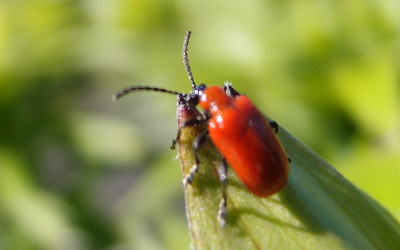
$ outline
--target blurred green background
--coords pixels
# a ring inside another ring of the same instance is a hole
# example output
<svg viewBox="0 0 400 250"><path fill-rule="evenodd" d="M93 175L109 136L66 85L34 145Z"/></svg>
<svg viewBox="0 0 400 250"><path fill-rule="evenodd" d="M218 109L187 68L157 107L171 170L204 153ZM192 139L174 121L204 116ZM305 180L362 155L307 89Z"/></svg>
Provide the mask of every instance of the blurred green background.
<svg viewBox="0 0 400 250"><path fill-rule="evenodd" d="M241 1L123 0L1 0L0 8L0 249L187 249L190 241L186 223L180 167L176 152L168 149L176 132L175 113L176 101L173 96L150 93L135 94L116 102L111 102L111 95L122 88L137 84L154 85L186 92L191 89L182 62L181 51L185 30L192 30L189 54L195 81L221 86L225 80L232 82L237 90L248 95L264 113L271 117L323 157L355 184L373 197L400 219L400 128L399 124L400 92L400 2L392 0L343 1L315 0L288 1L262 0Z"/></svg>

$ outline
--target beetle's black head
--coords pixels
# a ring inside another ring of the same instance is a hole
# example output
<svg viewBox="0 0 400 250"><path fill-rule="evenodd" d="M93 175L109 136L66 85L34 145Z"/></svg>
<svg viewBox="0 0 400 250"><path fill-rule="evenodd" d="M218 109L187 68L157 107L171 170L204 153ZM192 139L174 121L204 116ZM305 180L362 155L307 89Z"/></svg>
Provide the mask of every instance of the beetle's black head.
<svg viewBox="0 0 400 250"><path fill-rule="evenodd" d="M206 86L205 84L201 84L198 86L194 86L192 92L189 93L184 96L186 102L189 106L194 107L198 105L200 98L206 88Z"/></svg>
<svg viewBox="0 0 400 250"><path fill-rule="evenodd" d="M204 90L208 87L203 83L198 86L195 86L192 91L191 94L197 95L199 97L203 94Z"/></svg>

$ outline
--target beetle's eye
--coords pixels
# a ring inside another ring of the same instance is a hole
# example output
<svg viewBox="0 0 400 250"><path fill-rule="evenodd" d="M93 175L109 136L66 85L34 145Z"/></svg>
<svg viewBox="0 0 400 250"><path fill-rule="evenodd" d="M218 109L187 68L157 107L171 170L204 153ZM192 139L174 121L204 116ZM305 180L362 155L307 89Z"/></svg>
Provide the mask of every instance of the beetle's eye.
<svg viewBox="0 0 400 250"><path fill-rule="evenodd" d="M202 84L200 84L198 88L199 88L200 91L204 91L207 87L203 82Z"/></svg>
<svg viewBox="0 0 400 250"><path fill-rule="evenodd" d="M199 85L197 90L197 94L199 95L203 95L202 94L207 87L204 83L203 83Z"/></svg>

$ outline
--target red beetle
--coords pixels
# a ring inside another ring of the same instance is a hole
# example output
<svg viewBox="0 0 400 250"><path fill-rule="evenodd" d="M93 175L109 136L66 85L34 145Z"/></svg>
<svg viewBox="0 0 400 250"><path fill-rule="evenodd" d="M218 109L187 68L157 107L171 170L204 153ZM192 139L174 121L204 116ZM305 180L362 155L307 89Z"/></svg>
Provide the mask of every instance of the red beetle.
<svg viewBox="0 0 400 250"><path fill-rule="evenodd" d="M183 49L184 64L192 86L192 92L187 95L161 88L145 86L133 86L115 94L115 100L133 91L140 90L146 90L155 91L178 95L181 103L185 103L189 108L194 108L199 104L204 111L201 120L196 116L182 123L171 148L173 148L179 139L182 127L194 125L203 122L208 122L208 129L195 140L194 147L196 163L190 170L189 174L184 178L184 186L192 182L200 162L197 154L208 135L224 157L219 173L222 184L222 198L218 217L222 225L225 225L226 205L226 197L225 190L227 179L227 161L234 170L240 179L253 194L263 197L272 195L281 190L287 182L289 170L289 162L285 151L276 135L278 131L278 126L276 122L268 122L247 96L239 94L229 83L222 87L212 86L207 88L204 83L196 87L190 67L187 54L187 49L191 32L189 30L185 37Z"/></svg>
<svg viewBox="0 0 400 250"><path fill-rule="evenodd" d="M269 196L281 190L286 184L289 169L287 156L271 126L264 117L247 96L241 95L236 97L228 96L221 87L212 86L205 89L201 96L200 105L204 111L209 113L211 116L208 123L208 130L212 141L222 154L226 160L232 167L243 183L247 186L250 191L259 196Z"/></svg>

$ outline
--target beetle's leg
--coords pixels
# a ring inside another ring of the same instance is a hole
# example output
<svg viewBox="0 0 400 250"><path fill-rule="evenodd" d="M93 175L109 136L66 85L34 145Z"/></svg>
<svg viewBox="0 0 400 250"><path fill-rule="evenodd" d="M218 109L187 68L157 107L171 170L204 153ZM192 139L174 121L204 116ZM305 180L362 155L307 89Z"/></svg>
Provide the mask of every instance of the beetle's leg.
<svg viewBox="0 0 400 250"><path fill-rule="evenodd" d="M276 135L278 132L279 127L276 121L272 121L268 123L271 125L269 126L271 126L275 133Z"/></svg>
<svg viewBox="0 0 400 250"><path fill-rule="evenodd" d="M225 84L223 88L227 95L235 98L240 95L241 95L240 93L235 90L229 82L225 82Z"/></svg>
<svg viewBox="0 0 400 250"><path fill-rule="evenodd" d="M225 218L226 220L226 209L227 205L226 188L228 179L227 170L227 164L225 158L221 160L218 171L220 180L222 184L222 190L221 188L222 193L222 197L219 206L218 216L218 220L222 227L224 227L226 223Z"/></svg>
<svg viewBox="0 0 400 250"><path fill-rule="evenodd" d="M198 155L198 151L202 146L205 142L207 138L208 134L208 130L207 130L203 132L198 136L197 136L193 144L194 153L195 159L195 164L190 168L189 173L185 176L183 181L184 187L185 189L187 185L189 182L189 184L192 183L194 176L197 172L198 170L198 166L200 162Z"/></svg>
<svg viewBox="0 0 400 250"><path fill-rule="evenodd" d="M289 165L291 163L291 159L290 158L287 158L288 160Z"/></svg>
<svg viewBox="0 0 400 250"><path fill-rule="evenodd" d="M188 126L194 125L207 121L204 119L200 119L200 120L196 117L194 117L182 123L178 129L177 135L176 136L174 140L173 138L172 145L171 144L170 149L174 150L177 143L180 137L181 131L183 127Z"/></svg>

